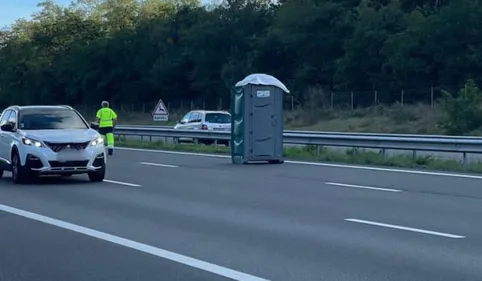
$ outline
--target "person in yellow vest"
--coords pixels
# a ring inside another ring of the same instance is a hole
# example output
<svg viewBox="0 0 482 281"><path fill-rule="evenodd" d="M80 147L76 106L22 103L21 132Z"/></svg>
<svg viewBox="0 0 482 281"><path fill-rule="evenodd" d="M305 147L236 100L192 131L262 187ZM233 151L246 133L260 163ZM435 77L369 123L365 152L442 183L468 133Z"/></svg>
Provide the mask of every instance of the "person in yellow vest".
<svg viewBox="0 0 482 281"><path fill-rule="evenodd" d="M101 104L102 109L99 109L96 115L96 118L99 125L99 132L106 140L107 138L108 155L113 155L114 149L114 136L113 131L117 121L117 116L116 112L109 107L109 102L104 100Z"/></svg>

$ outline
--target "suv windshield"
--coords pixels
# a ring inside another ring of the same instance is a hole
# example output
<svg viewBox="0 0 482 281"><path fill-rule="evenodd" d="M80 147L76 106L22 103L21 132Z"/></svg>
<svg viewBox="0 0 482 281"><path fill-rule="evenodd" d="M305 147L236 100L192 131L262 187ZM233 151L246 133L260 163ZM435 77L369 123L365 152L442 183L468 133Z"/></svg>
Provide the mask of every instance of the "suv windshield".
<svg viewBox="0 0 482 281"><path fill-rule="evenodd" d="M229 114L219 113L207 113L205 117L205 122L212 123L223 123L223 124L227 123L231 123L231 117Z"/></svg>
<svg viewBox="0 0 482 281"><path fill-rule="evenodd" d="M88 127L85 123L76 112L71 110L65 109L50 109L25 109L20 111L19 118L19 128L22 130L51 130L80 129L88 129Z"/></svg>

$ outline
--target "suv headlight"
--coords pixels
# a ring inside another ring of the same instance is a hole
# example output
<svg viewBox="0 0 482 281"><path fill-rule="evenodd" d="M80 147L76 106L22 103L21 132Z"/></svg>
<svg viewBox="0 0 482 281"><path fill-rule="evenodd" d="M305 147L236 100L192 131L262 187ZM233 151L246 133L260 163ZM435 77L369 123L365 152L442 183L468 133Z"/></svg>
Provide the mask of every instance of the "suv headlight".
<svg viewBox="0 0 482 281"><path fill-rule="evenodd" d="M99 137L91 141L91 145L94 146L99 145L104 143L104 139L101 137Z"/></svg>
<svg viewBox="0 0 482 281"><path fill-rule="evenodd" d="M22 140L23 144L28 146L43 147L44 145L43 146L42 142L32 139L24 137L23 139L22 137Z"/></svg>

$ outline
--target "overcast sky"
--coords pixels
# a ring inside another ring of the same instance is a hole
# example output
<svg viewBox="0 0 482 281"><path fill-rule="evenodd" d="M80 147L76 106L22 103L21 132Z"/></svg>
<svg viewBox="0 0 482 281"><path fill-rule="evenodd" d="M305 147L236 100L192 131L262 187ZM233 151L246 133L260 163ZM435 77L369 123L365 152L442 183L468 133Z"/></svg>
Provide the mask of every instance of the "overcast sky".
<svg viewBox="0 0 482 281"><path fill-rule="evenodd" d="M23 17L28 18L33 12L37 11L36 5L42 0L0 0L0 27L4 27L13 23L18 19ZM54 2L64 5L68 5L72 0L57 0ZM209 2L206 0L202 0L202 2Z"/></svg>

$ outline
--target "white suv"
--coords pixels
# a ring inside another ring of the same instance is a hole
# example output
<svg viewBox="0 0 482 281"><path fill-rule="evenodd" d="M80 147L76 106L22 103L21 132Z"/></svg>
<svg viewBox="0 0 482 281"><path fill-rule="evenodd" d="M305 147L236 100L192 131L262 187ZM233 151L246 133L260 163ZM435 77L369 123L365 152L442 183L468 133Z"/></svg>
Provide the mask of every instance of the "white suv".
<svg viewBox="0 0 482 281"><path fill-rule="evenodd" d="M14 183L23 183L32 179L36 176L56 174L66 176L87 173L91 181L99 182L104 180L106 169L106 157L103 137L94 129L95 125L89 125L79 112L69 106L11 106L4 110L0 118L0 178L5 171L11 171Z"/></svg>
<svg viewBox="0 0 482 281"><path fill-rule="evenodd" d="M174 129L191 130L198 130L221 131L231 131L231 113L224 111L212 111L198 110L194 110L189 112L175 125ZM210 139L197 139L175 138L174 141L176 143L187 142L195 142L210 145L214 143L214 140ZM229 140L217 140L217 143L222 144L229 146Z"/></svg>

